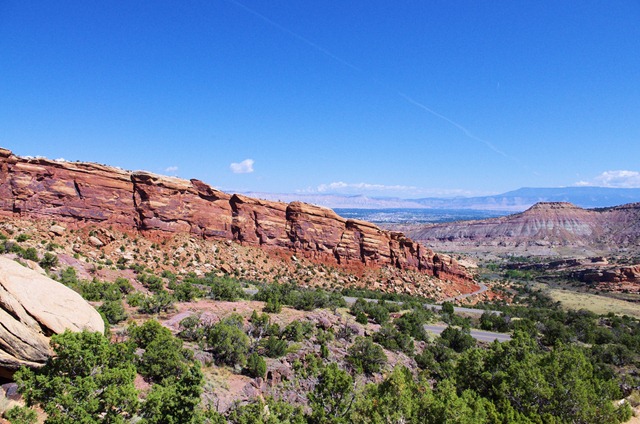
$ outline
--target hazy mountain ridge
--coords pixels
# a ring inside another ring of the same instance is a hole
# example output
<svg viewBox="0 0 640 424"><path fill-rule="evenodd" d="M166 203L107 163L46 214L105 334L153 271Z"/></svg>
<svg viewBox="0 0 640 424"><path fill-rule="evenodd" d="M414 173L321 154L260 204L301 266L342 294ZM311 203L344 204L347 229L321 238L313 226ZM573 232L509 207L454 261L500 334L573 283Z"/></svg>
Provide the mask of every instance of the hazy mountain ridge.
<svg viewBox="0 0 640 424"><path fill-rule="evenodd" d="M435 197L411 199L371 197L362 195L319 194L295 193L264 193L252 192L243 194L267 200L290 201L296 200L331 208L396 209L468 209L517 212L523 211L539 202L568 202L583 208L593 208L610 207L627 203L640 202L640 188L617 188L588 186L589 187L529 188L523 188L496 195L469 197L441 198Z"/></svg>

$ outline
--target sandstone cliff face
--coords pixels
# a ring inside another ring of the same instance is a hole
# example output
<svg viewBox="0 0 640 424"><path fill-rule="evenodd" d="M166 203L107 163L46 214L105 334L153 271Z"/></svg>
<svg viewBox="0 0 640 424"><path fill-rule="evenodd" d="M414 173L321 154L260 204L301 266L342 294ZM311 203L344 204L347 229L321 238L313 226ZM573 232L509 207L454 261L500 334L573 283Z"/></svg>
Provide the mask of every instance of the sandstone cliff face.
<svg viewBox="0 0 640 424"><path fill-rule="evenodd" d="M89 163L64 163L42 159L24 160L13 155L8 150L0 149L0 169L2 173L0 180L0 190L2 211L18 214L31 211L38 211L38 215L89 221L106 221L126 225L134 225L134 216L129 212L133 206L132 192L133 186L129 174L118 169Z"/></svg>
<svg viewBox="0 0 640 424"><path fill-rule="evenodd" d="M208 238L232 240L249 245L287 249L314 259L345 264L359 263L369 266L389 266L419 270L438 277L454 280L471 280L470 274L452 259L444 255L439 255L399 233L385 231L370 223L344 219L331 210L298 202L287 204L223 193L198 180L184 180L142 172L130 172L96 164L62 162L43 159L28 159L17 157L7 150L0 149L0 213L7 215L73 221L80 225L84 223L114 225L159 235L182 232Z"/></svg>
<svg viewBox="0 0 640 424"><path fill-rule="evenodd" d="M156 230L168 232L186 232L206 237L231 238L231 208L229 202L230 196L212 188L197 180L188 181L169 177L164 177L144 172L135 172L130 175L133 184L132 195L134 202L138 228L145 230Z"/></svg>
<svg viewBox="0 0 640 424"><path fill-rule="evenodd" d="M76 292L53 280L4 257L0 257L0 324L0 376L9 376L22 365L33 367L42 366L52 354L49 344L49 337L53 334L59 334L66 330L77 331L86 330L104 332L104 324L100 315Z"/></svg>

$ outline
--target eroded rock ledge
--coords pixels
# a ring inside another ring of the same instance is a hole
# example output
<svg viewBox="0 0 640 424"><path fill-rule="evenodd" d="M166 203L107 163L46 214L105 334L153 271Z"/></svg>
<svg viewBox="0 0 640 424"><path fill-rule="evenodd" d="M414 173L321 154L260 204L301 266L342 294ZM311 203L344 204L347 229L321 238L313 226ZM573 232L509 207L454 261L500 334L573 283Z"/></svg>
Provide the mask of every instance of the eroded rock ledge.
<svg viewBox="0 0 640 424"><path fill-rule="evenodd" d="M342 218L332 210L299 202L285 203L261 200L236 194L232 195L219 191L199 180L184 180L140 171L132 172L93 163L55 161L42 158L21 158L0 147L0 214L32 218L44 218L82 223L114 225L152 235L182 232L196 235L205 238L226 239L249 245L287 249L314 259L342 264L358 263L368 266L391 266L403 269L416 269L443 279L466 281L471 279L470 274L451 257L435 253L400 233L383 230L368 222Z"/></svg>

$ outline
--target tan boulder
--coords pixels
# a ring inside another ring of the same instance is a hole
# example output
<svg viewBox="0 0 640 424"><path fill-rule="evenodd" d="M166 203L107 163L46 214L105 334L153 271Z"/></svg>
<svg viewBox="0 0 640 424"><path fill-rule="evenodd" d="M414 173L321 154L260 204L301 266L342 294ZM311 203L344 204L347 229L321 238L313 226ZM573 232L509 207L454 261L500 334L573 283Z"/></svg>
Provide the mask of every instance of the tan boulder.
<svg viewBox="0 0 640 424"><path fill-rule="evenodd" d="M63 285L16 262L4 257L0 257L0 376L9 376L22 365L37 367L43 365L51 354L49 339L51 335L61 333L68 329L72 331L80 331L84 330L104 332L104 323L98 312L77 293Z"/></svg>
<svg viewBox="0 0 640 424"><path fill-rule="evenodd" d="M89 239L89 243L93 246L99 248L104 246L104 242L97 237L93 236L90 236Z"/></svg>
<svg viewBox="0 0 640 424"><path fill-rule="evenodd" d="M49 230L52 233L57 236L62 236L66 230L66 228L62 226L58 225L52 225Z"/></svg>

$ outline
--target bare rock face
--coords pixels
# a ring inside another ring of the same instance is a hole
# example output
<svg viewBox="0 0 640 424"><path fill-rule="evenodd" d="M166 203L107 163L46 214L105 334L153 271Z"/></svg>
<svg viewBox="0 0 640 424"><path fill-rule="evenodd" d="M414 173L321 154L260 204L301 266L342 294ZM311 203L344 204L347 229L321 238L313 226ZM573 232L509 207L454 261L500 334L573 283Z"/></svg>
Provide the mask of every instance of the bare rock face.
<svg viewBox="0 0 640 424"><path fill-rule="evenodd" d="M283 203L256 199L236 194L230 198L230 203L233 213L232 228L234 240L251 245L259 245L279 247L288 247L290 243L289 235L287 232L287 205Z"/></svg>
<svg viewBox="0 0 640 424"><path fill-rule="evenodd" d="M130 226L134 224L134 216L131 212L133 205L132 191L133 187L129 173L115 168L89 163L61 162L44 159L25 160L15 156L8 150L0 149L0 169L3 173L0 177L0 205L3 211L12 212L16 214L35 211L40 217L47 216L54 218L70 218L76 220L99 222L106 221Z"/></svg>
<svg viewBox="0 0 640 424"><path fill-rule="evenodd" d="M581 281L589 283L630 283L640 285L640 265L632 265L628 266L620 266L593 268L589 268L572 273L572 277L576 278Z"/></svg>
<svg viewBox="0 0 640 424"><path fill-rule="evenodd" d="M155 234L188 233L205 238L224 239L261 247L287 249L310 258L342 264L359 264L369 266L390 266L406 269L416 269L441 278L469 281L471 276L453 260L438 255L401 234L383 230L368 222L344 219L331 210L299 202L288 204L223 193L198 180L185 180L142 172L130 172L95 164L19 158L6 149L0 149L0 214L39 219L44 217L72 222L79 225L86 222L93 224L118 225L136 231Z"/></svg>
<svg viewBox="0 0 640 424"><path fill-rule="evenodd" d="M0 257L0 376L9 376L22 365L33 367L42 366L50 356L49 337L53 334L63 333L66 329L73 331L80 331L84 330L104 332L104 323L99 313L78 294L65 286L49 278L23 266L8 258Z"/></svg>
<svg viewBox="0 0 640 424"><path fill-rule="evenodd" d="M231 208L229 204L230 196L213 188L198 180L188 181L176 178L161 176L145 172L135 172L130 175L133 185L132 193L135 207L139 219L138 224L141 229L148 230L157 230L167 232L186 232L206 237L231 238Z"/></svg>

